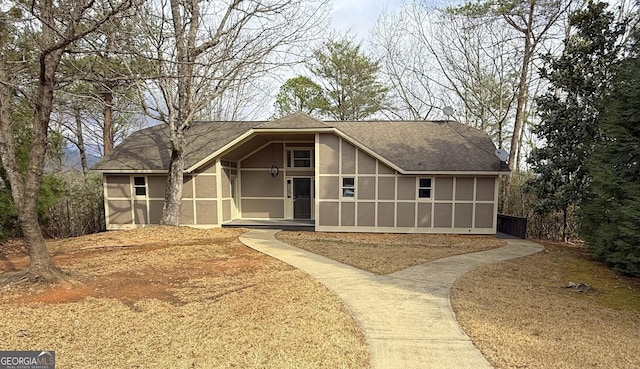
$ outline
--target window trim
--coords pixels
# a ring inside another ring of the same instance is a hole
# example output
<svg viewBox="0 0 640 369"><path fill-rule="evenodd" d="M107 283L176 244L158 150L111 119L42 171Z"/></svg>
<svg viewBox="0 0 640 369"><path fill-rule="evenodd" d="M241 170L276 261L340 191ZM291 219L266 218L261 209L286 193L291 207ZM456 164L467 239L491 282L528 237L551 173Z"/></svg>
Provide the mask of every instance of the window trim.
<svg viewBox="0 0 640 369"><path fill-rule="evenodd" d="M293 147L286 148L285 164L287 169L299 170L312 169L314 168L314 149L306 147L297 148ZM295 152L303 151L309 153L309 158L297 158L300 160L309 160L309 166L295 166Z"/></svg>
<svg viewBox="0 0 640 369"><path fill-rule="evenodd" d="M133 196L137 198L146 198L148 195L148 180L147 176L132 176L132 178ZM144 184L136 184L136 179L138 178L142 178L144 182ZM144 194L139 194L137 193L137 189L144 189Z"/></svg>
<svg viewBox="0 0 640 369"><path fill-rule="evenodd" d="M343 200L355 200L356 198L356 177L354 176L341 176L340 179L340 199ZM353 191L353 196L345 196L344 194L346 189L352 189ZM345 185L345 179L349 179L353 180L353 185Z"/></svg>
<svg viewBox="0 0 640 369"><path fill-rule="evenodd" d="M416 199L419 201L429 201L433 199L434 184L434 180L433 177L417 177L416 191ZM421 197L420 195L420 191L422 190L428 190L429 192L429 196L427 197ZM421 186L421 183L420 183L422 179L428 179L429 181L429 186Z"/></svg>

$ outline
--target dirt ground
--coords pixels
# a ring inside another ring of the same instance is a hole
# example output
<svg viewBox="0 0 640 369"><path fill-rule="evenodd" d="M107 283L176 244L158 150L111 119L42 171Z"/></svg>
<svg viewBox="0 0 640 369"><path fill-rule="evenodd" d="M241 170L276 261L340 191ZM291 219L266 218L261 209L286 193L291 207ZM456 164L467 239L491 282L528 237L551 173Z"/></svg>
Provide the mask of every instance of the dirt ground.
<svg viewBox="0 0 640 369"><path fill-rule="evenodd" d="M309 276L282 263L247 248L238 241L241 231L224 229L202 230L187 228L155 227L123 232L110 232L47 243L54 262L79 283L63 287L0 287L0 350L55 350L59 368L263 368L272 367L287 368L366 368L370 364L363 335L341 302ZM29 263L20 240L12 240L0 246L0 273L22 269Z"/></svg>
<svg viewBox="0 0 640 369"><path fill-rule="evenodd" d="M485 250L506 245L506 242L491 236L466 236L414 234L388 234L354 233L298 232L280 232L275 235L277 239L308 251L381 275L392 273L413 266L444 257Z"/></svg>

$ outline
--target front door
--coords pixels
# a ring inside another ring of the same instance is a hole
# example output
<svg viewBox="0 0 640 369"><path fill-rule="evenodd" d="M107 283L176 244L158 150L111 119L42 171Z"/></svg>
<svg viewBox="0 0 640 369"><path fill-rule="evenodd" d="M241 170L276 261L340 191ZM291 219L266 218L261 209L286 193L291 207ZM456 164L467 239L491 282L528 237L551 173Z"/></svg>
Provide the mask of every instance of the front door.
<svg viewBox="0 0 640 369"><path fill-rule="evenodd" d="M294 219L311 219L311 178L293 178L293 213Z"/></svg>

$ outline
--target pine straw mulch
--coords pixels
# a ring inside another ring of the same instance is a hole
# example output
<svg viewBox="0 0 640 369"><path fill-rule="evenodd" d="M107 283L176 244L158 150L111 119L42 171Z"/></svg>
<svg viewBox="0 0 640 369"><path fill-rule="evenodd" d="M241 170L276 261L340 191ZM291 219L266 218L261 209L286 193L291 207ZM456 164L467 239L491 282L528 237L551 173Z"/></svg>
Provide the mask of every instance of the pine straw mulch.
<svg viewBox="0 0 640 369"><path fill-rule="evenodd" d="M320 255L381 275L388 274L410 267L445 257L474 252L500 247L506 245L505 241L489 236L448 235L426 234L395 234L349 233L305 232L278 232L275 237L281 241Z"/></svg>
<svg viewBox="0 0 640 369"><path fill-rule="evenodd" d="M285 264L247 248L237 240L242 231L228 229L200 230L189 228L154 227L130 231L112 232L49 242L48 248L54 260L78 284L62 287L0 287L0 350L55 350L59 367L70 368L191 368L299 368L365 368L370 365L363 334L339 300L309 276ZM24 268L29 262L19 241L15 240L0 246L0 273Z"/></svg>
<svg viewBox="0 0 640 369"><path fill-rule="evenodd" d="M548 368L565 369L600 368L615 369L640 368L640 356L637 351L640 346L640 279L620 276L607 267L592 259L588 251L580 246L552 243L544 243L546 251L530 256L484 267L464 275L454 283L451 300L459 322L488 359L498 368ZM571 284L589 288L567 288Z"/></svg>

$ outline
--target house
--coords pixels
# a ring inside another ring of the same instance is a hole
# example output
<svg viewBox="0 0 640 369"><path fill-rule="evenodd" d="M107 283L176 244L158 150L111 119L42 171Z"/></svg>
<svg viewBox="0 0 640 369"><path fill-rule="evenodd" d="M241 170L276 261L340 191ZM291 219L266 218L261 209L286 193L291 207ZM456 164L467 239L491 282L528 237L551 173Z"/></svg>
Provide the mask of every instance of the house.
<svg viewBox="0 0 640 369"><path fill-rule="evenodd" d="M494 155L495 147L489 137L481 131L452 121L386 121L322 122L300 112L280 119L266 122L196 122L185 136L188 142L181 210L181 224L199 227L217 227L244 221L267 221L300 220L308 223L318 231L495 234L498 193L498 176L509 168ZM161 216L167 172L171 160L167 125L158 125L135 132L92 168L103 173L106 220L108 230L123 229L158 224Z"/></svg>

